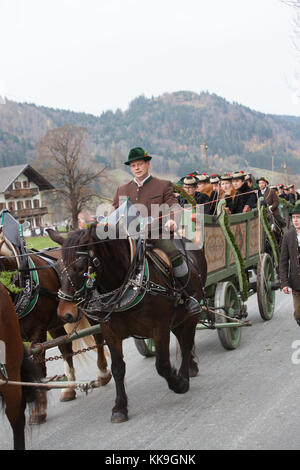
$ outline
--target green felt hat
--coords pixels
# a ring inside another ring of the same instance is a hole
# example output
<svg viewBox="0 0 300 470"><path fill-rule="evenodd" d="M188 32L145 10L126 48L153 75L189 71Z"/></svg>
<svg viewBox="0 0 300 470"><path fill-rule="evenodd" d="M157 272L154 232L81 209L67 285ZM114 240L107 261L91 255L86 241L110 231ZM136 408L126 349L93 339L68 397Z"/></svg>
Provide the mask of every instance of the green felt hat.
<svg viewBox="0 0 300 470"><path fill-rule="evenodd" d="M292 215L295 214L300 214L300 203L296 203L294 208L293 209L290 214Z"/></svg>
<svg viewBox="0 0 300 470"><path fill-rule="evenodd" d="M258 181L263 181L267 183L268 185L269 183L269 182L265 177L261 177L255 181L258 183L260 182Z"/></svg>
<svg viewBox="0 0 300 470"><path fill-rule="evenodd" d="M125 162L123 163L126 165L130 165L130 163L135 161L138 160L143 160L147 161L151 160L152 157L148 155L148 154L143 148L139 147L136 147L131 149L128 156L128 160Z"/></svg>

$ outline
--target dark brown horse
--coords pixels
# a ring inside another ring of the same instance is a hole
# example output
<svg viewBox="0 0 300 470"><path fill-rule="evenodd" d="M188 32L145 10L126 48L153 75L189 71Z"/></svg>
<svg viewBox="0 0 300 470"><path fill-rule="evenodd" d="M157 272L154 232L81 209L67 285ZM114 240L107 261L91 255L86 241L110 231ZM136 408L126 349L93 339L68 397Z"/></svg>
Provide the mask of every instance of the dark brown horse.
<svg viewBox="0 0 300 470"><path fill-rule="evenodd" d="M30 313L19 320L22 338L26 341L33 343L41 343L47 340L47 330L53 338L65 335L64 323L57 315L57 310L58 304L57 297L57 293L61 286L60 280L58 274L45 258L38 255L29 255L37 269L42 268L48 268L38 270L39 284L40 293L36 304ZM94 339L97 346L98 357L97 362L99 373L98 382L99 386L108 383L111 377L111 373L107 367L107 363L104 351L102 334L94 335ZM40 424L46 420L47 412L47 393L42 389L38 392L39 399L36 407L33 409L30 420L30 424ZM67 380L72 381L76 380L72 354L72 343L59 345L59 349L64 359L64 369ZM17 262L15 257L1 257L0 262L0 270L11 271L18 268ZM62 390L60 400L67 401L77 398L75 390L66 388ZM41 378L46 376L45 352L40 354L38 358ZM54 249L49 252L52 258L59 259L62 253L60 249ZM85 326L91 326L86 322L76 325L76 329L80 330Z"/></svg>
<svg viewBox="0 0 300 470"><path fill-rule="evenodd" d="M29 359L28 354L23 345L18 321L15 308L7 291L0 282L0 364L5 363L5 368L0 369L0 379L16 382L37 382L39 378L35 363ZM0 386L0 399L5 406L5 411L13 431L14 449L19 450L25 449L25 436L24 432L25 424L25 412L26 404L37 400L37 395L35 387L7 384Z"/></svg>
<svg viewBox="0 0 300 470"><path fill-rule="evenodd" d="M198 319L198 315L188 316L184 306L172 294L169 283L155 267L153 263L149 262L150 281L162 287L167 295L153 295L147 292L141 302L125 312L115 312L107 316L107 312L100 311L96 312L100 322L102 332L110 351L112 362L112 372L116 386L116 398L112 413L111 421L115 423L128 420L127 397L124 384L125 364L123 358L122 341L131 336L153 338L156 350L156 368L158 373L165 378L170 389L177 393L186 393L189 389L189 377L196 375L198 367L192 356L195 332ZM82 296L85 290L86 280L94 271L94 286L99 294L113 292L116 297L123 287L131 265L129 244L127 240L99 240L96 234L96 228L93 224L90 229L80 230L71 234L66 240L52 232L51 238L63 246L63 255L64 273L60 295L61 299L58 310L59 317L68 322L76 321L80 317L84 303L79 298L78 293ZM189 251L190 271L195 284L198 288L198 301L202 298L206 280L207 268L206 262L203 252L199 251ZM170 331L174 333L178 340L182 355L182 362L178 372L171 366L169 349ZM87 302L93 289L87 292Z"/></svg>

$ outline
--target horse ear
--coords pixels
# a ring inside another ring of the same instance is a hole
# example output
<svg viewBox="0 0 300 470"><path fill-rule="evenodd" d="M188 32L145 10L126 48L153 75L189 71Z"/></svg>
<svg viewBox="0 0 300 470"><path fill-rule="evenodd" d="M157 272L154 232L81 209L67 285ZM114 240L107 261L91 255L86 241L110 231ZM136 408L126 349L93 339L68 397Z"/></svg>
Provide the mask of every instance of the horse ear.
<svg viewBox="0 0 300 470"><path fill-rule="evenodd" d="M66 239L59 234L60 233L54 230L49 228L50 229L46 229L49 236L52 240L62 246L64 242Z"/></svg>
<svg viewBox="0 0 300 470"><path fill-rule="evenodd" d="M97 241L98 239L96 232L96 230L97 224L94 223L90 225L89 230L89 234L94 241Z"/></svg>

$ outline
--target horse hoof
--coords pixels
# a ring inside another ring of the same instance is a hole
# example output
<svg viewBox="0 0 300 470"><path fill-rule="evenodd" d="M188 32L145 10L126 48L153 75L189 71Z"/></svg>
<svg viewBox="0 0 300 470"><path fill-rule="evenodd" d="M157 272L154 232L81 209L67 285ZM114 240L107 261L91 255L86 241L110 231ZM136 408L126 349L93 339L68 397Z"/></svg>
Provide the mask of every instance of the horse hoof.
<svg viewBox="0 0 300 470"><path fill-rule="evenodd" d="M34 413L30 415L29 421L29 425L39 425L45 422L46 422L46 413L44 414L38 414Z"/></svg>
<svg viewBox="0 0 300 470"><path fill-rule="evenodd" d="M128 421L128 415L126 413L118 412L114 412L112 413L111 422L114 423L120 423Z"/></svg>
<svg viewBox="0 0 300 470"><path fill-rule="evenodd" d="M73 400L76 398L76 394L75 390L71 389L66 389L68 390L63 390L61 394L60 399L61 402L65 402Z"/></svg>
<svg viewBox="0 0 300 470"><path fill-rule="evenodd" d="M102 386L103 386L107 385L110 381L112 377L112 374L109 372L107 376L103 377L98 377L98 381L99 387Z"/></svg>
<svg viewBox="0 0 300 470"><path fill-rule="evenodd" d="M199 370L198 366L193 364L194 365L190 365L189 370L189 375L190 379L192 377L196 377L198 375L199 371Z"/></svg>

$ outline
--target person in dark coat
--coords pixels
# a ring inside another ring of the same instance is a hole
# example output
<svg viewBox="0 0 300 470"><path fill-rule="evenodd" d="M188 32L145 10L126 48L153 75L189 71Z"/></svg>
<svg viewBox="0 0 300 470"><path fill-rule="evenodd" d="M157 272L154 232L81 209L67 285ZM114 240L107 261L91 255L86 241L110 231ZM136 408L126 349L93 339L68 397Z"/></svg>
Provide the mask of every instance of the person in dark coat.
<svg viewBox="0 0 300 470"><path fill-rule="evenodd" d="M231 214L243 213L251 211L251 206L252 202L250 194L253 194L249 191L249 187L245 179L246 174L242 171L237 171L232 173L232 182L233 186L236 191L232 206Z"/></svg>
<svg viewBox="0 0 300 470"><path fill-rule="evenodd" d="M216 214L217 209L217 205L220 197L220 179L219 175L215 174L210 176L210 182L212 186L212 191L209 197L209 201L212 203L209 206L210 209L209 212L212 215Z"/></svg>
<svg viewBox="0 0 300 470"><path fill-rule="evenodd" d="M268 206L269 210L276 220L280 227L284 227L286 224L283 218L281 217L278 206L279 206L279 199L275 190L270 188L268 185L269 184L268 180L264 177L262 177L257 180L257 182L259 186L258 194L258 198L263 197L264 197L265 201Z"/></svg>
<svg viewBox="0 0 300 470"><path fill-rule="evenodd" d="M284 191L284 185L282 184L280 184L278 188L278 197L282 198L286 200L288 200L286 195Z"/></svg>
<svg viewBox="0 0 300 470"><path fill-rule="evenodd" d="M210 202L209 201L209 197L205 194L198 191L196 191L198 182L196 178L193 176L186 176L183 180L183 189L188 193L192 200L193 201L195 201L195 204L205 204L204 209L204 213L209 213L210 205L206 203ZM183 196L185 195L179 195L178 200L178 201L182 208L185 205L191 204L192 203L188 199Z"/></svg>
<svg viewBox="0 0 300 470"><path fill-rule="evenodd" d="M229 173L224 173L220 178L220 199L225 199L226 203L225 207L229 215L232 212L233 198L235 194L235 191L232 184L232 175Z"/></svg>
<svg viewBox="0 0 300 470"><path fill-rule="evenodd" d="M293 227L284 233L282 241L279 272L282 290L285 294L289 294L291 289L293 297L294 311L294 317L298 325L300 326L300 266L299 262L300 246L300 204L296 204L292 212L292 221Z"/></svg>

